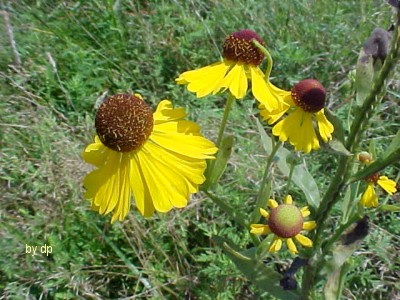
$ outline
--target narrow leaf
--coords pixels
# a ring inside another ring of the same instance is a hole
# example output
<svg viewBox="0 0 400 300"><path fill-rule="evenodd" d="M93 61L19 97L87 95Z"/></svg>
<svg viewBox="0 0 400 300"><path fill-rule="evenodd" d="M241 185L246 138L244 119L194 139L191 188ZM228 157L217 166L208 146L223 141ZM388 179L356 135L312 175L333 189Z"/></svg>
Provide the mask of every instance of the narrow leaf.
<svg viewBox="0 0 400 300"><path fill-rule="evenodd" d="M216 241L235 264L240 271L260 290L266 292L271 296L284 300L293 300L300 299L299 293L295 291L285 291L279 284L282 275L277 272L263 263L262 260L254 258L255 248L244 251L237 251L230 247L226 241L219 237L215 237Z"/></svg>

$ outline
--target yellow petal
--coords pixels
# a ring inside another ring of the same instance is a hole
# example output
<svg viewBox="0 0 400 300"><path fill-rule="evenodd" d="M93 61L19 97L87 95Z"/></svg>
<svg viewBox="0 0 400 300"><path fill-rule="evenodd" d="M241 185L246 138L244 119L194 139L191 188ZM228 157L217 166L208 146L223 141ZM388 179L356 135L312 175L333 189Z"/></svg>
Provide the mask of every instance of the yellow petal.
<svg viewBox="0 0 400 300"><path fill-rule="evenodd" d="M284 203L287 204L292 204L293 202L292 196L291 195L287 195L284 200Z"/></svg>
<svg viewBox="0 0 400 300"><path fill-rule="evenodd" d="M254 234L261 235L265 235L270 233L271 232L270 229L268 225L258 224L251 224L251 230L250 232Z"/></svg>
<svg viewBox="0 0 400 300"><path fill-rule="evenodd" d="M322 110L316 113L315 115L318 126L319 133L324 142L327 142L332 139L332 134L334 130L334 126L329 121L326 117L324 113L324 109L322 109Z"/></svg>
<svg viewBox="0 0 400 300"><path fill-rule="evenodd" d="M275 208L279 205L278 202L273 199L269 199L268 204L269 207L271 208Z"/></svg>
<svg viewBox="0 0 400 300"><path fill-rule="evenodd" d="M228 73L226 77L223 80L221 84L223 87L228 88L231 93L236 99L243 99L247 91L248 85L248 80L245 72L244 65L243 63L236 63Z"/></svg>
<svg viewBox="0 0 400 300"><path fill-rule="evenodd" d="M224 61L215 63L211 65L198 69L185 72L180 75L175 81L179 84L188 84L187 89L191 92L195 92L197 97L200 98L210 94L211 93L215 94L223 87L222 82L226 74L233 64L233 63L225 60Z"/></svg>
<svg viewBox="0 0 400 300"><path fill-rule="evenodd" d="M261 208L260 207L259 211L262 216L268 219L269 218L269 214L265 209Z"/></svg>
<svg viewBox="0 0 400 300"><path fill-rule="evenodd" d="M301 234L297 234L295 237L296 240L302 245L306 247L312 247L313 244L311 240L305 236Z"/></svg>
<svg viewBox="0 0 400 300"><path fill-rule="evenodd" d="M143 179L143 174L141 170L141 167L138 156L132 152L130 160L130 182L131 188L136 206L139 211L144 217L148 217L152 216L155 210L150 193L149 194L149 189L144 178Z"/></svg>
<svg viewBox="0 0 400 300"><path fill-rule="evenodd" d="M262 104L266 111L270 112L278 110L280 107L280 105L282 94L276 92L276 88L270 83L265 81L265 77L261 70L257 67L253 66L249 66L251 74L252 90L253 96ZM285 91L277 89L280 91L286 92Z"/></svg>
<svg viewBox="0 0 400 300"><path fill-rule="evenodd" d="M373 207L377 207L378 205L378 199L375 192L373 183L368 183L367 187L359 203L368 208Z"/></svg>
<svg viewBox="0 0 400 300"><path fill-rule="evenodd" d="M149 138L151 142L155 143L161 147L165 148L172 152L182 155L194 158L201 159L216 159L213 155L217 150L213 143L201 136L188 135L171 132L167 133L154 129L152 133Z"/></svg>
<svg viewBox="0 0 400 300"><path fill-rule="evenodd" d="M287 238L286 240L287 246L289 250L292 254L294 254L298 253L297 247L295 245L292 239L293 238Z"/></svg>
<svg viewBox="0 0 400 300"><path fill-rule="evenodd" d="M390 179L386 176L380 176L377 182L378 185L383 189L390 195L392 195L397 191L396 186L397 185L396 182Z"/></svg>
<svg viewBox="0 0 400 300"><path fill-rule="evenodd" d="M304 206L306 207L301 208L301 213L303 217L304 218L310 215L310 212L308 206Z"/></svg>
<svg viewBox="0 0 400 300"><path fill-rule="evenodd" d="M293 112L290 113L288 117L276 124L273 128L272 132L275 136L279 136L280 141L284 141L288 140L294 146L296 151L303 151L308 154L313 148L315 150L319 148L319 143L313 126L312 119L312 114L308 113L304 111L300 108L296 108Z"/></svg>
<svg viewBox="0 0 400 300"><path fill-rule="evenodd" d="M186 117L186 113L184 109L185 108L173 108L173 107L172 103L168 100L162 100L158 105L156 110L153 114L154 124L155 125L176 120L178 120L182 119Z"/></svg>
<svg viewBox="0 0 400 300"><path fill-rule="evenodd" d="M316 226L316 222L314 221L307 221L303 223L303 225L302 229L305 230L309 231L315 228Z"/></svg>
<svg viewBox="0 0 400 300"><path fill-rule="evenodd" d="M282 238L276 237L272 243L269 249L269 252L273 253L276 252L280 250L282 245L282 240L280 239Z"/></svg>
<svg viewBox="0 0 400 300"><path fill-rule="evenodd" d="M112 221L119 220L123 220L126 216L129 210L131 194L129 179L129 154L120 153L113 151L109 151L107 159L102 167L88 174L84 179L83 184L86 189L85 198L90 199L92 203L92 208L102 214L107 214L114 210Z"/></svg>
<svg viewBox="0 0 400 300"><path fill-rule="evenodd" d="M97 135L96 134L94 143L90 144L86 147L84 151L81 155L84 161L93 165L97 167L99 167L104 164L108 155L110 150L105 146L103 145Z"/></svg>
<svg viewBox="0 0 400 300"><path fill-rule="evenodd" d="M140 169L146 182L152 202L156 210L160 212L167 212L174 207L185 207L189 198L189 189L187 184L180 174L177 174L171 167L166 164L161 163L157 160L154 159L153 154L147 151L141 151L137 153L140 164Z"/></svg>

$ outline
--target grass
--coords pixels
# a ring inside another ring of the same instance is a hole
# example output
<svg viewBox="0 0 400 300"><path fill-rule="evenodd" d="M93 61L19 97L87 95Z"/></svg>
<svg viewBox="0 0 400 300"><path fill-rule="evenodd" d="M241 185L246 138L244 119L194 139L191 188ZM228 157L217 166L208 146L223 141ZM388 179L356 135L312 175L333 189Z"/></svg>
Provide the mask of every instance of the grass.
<svg viewBox="0 0 400 300"><path fill-rule="evenodd" d="M266 298L236 268L214 243L213 236L218 235L231 239L244 248L251 245L247 230L232 221L202 193L195 195L187 208L144 220L133 208L125 222L111 226L108 217L101 217L90 210L89 203L83 199L82 178L91 169L80 159L80 153L93 137L95 108L105 96L120 92L139 92L153 107L163 98L173 99L175 106L183 106L190 112L190 118L200 124L205 135L215 140L225 101L222 95L199 100L173 82L180 72L218 61L223 41L227 34L245 28L252 28L264 38L274 58L273 82L286 89L302 78L317 77L327 87L330 105L344 121L348 119L349 107L345 102L351 92L348 73L354 69L360 47L375 27L389 28L390 8L382 2L354 1L230 1L176 1L115 1L107 0L85 1L0 1L1 9L8 10L22 64L12 67L13 55L5 30L5 25L0 22L0 42L5 46L0 48L0 183L1 187L0 200L0 289L3 299L174 299L243 299ZM345 299L394 299L398 297L400 268L398 258L400 229L397 214L380 213L371 216L372 230L362 247L350 260L350 274L345 286ZM262 149L254 119L248 116L257 113L252 101L235 102L227 130L236 137L232 158L218 188L219 193L229 199L232 206L245 212L251 212L261 179L266 156ZM381 154L399 129L398 102L399 68L387 87L389 92L363 144L367 148L372 140ZM327 185L335 160L327 152L321 151L306 157L311 173L318 174L318 185L323 189ZM25 254L26 245L41 246L45 244L53 246L53 252L50 256ZM276 170L275 194L282 195L284 180ZM400 165L396 164L385 171L398 180ZM400 200L397 195L389 199L391 203Z"/></svg>

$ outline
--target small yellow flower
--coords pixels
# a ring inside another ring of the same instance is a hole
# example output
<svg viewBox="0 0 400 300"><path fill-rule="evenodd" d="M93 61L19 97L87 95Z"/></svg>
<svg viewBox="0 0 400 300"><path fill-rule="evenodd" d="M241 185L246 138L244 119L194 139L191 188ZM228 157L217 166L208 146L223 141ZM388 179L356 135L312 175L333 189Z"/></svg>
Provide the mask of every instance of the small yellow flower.
<svg viewBox="0 0 400 300"><path fill-rule="evenodd" d="M317 150L320 146L319 141L314 128L314 122L316 122L320 136L325 143L331 140L334 129L333 125L329 122L324 113L326 94L324 87L317 80L311 79L307 79L301 81L294 86L291 91L277 90L276 95L278 95L282 102L279 109L271 111L262 104L260 106L260 113L264 119L268 120L268 124L273 124L279 120L285 113L289 111L289 115L284 119L280 121L273 127L272 132L274 135L279 137L280 141L288 141L294 146L296 151L302 151L308 154L312 149Z"/></svg>
<svg viewBox="0 0 400 300"><path fill-rule="evenodd" d="M174 109L170 101L166 100L161 101L154 113L138 94L134 95L119 94L107 98L100 106L96 114L95 123L97 134L93 143L87 146L82 155L83 159L97 168L85 177L83 184L86 189L85 198L90 200L93 209L103 215L113 212L111 222L122 221L129 211L131 196L134 200L137 208L143 216L150 217L155 211L166 212L175 207L181 208L186 206L190 195L198 191L198 186L204 182L205 178L203 174L206 167L206 159L214 159L213 155L217 150L213 143L201 136L199 127L195 123L184 120L186 114L183 108Z"/></svg>
<svg viewBox="0 0 400 300"><path fill-rule="evenodd" d="M367 183L366 189L361 197L360 204L367 208L374 207L378 207L378 198L374 188L376 184L386 191L389 195L393 195L397 191L396 186L396 182L390 179L386 176L381 176L377 173L372 175L365 179Z"/></svg>
<svg viewBox="0 0 400 300"><path fill-rule="evenodd" d="M291 253L294 254L299 253L293 239L293 238L302 245L306 247L312 247L312 241L308 238L301 234L300 235L301 230L306 230L308 231L314 229L316 225L315 221L304 221L304 219L311 214L307 206L300 209L296 207L293 203L292 197L289 194L284 200L284 204L278 204L275 200L271 199L269 200L268 205L271 209L270 213L260 207L260 213L268 220L267 225L261 224L251 224L251 233L259 235L264 234L268 234L272 232L275 236L269 248L269 252L273 253L279 251L282 245L282 240L285 240L288 248Z"/></svg>
<svg viewBox="0 0 400 300"><path fill-rule="evenodd" d="M217 93L221 90L229 89L230 93L237 99L243 99L248 89L248 80L250 80L253 96L269 110L273 110L278 109L279 105L278 99L274 92L275 86L265 80L263 73L259 67L265 55L252 42L254 39L263 45L264 43L260 37L254 31L248 30L241 30L233 33L226 38L223 48L223 60L199 69L188 71L181 74L175 81L179 84L187 84L187 88L190 92L194 92L198 98Z"/></svg>

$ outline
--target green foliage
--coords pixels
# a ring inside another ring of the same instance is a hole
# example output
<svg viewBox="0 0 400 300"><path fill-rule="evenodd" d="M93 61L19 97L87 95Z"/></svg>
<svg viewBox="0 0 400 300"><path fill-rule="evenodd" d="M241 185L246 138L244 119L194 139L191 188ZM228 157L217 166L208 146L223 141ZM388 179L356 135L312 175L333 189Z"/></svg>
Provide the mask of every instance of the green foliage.
<svg viewBox="0 0 400 300"><path fill-rule="evenodd" d="M346 76L354 68L360 47L375 26L389 27L388 5L371 1L258 1L252 0L194 1L112 1L108 0L76 1L17 0L0 2L0 8L9 12L22 65L12 66L13 52L6 34L0 37L0 94L0 250L0 297L8 299L110 299L131 297L161 299L270 299L258 286L250 283L223 251L215 246L214 235L223 236L246 250L251 243L243 220L232 220L202 193L194 197L186 209L144 220L133 208L127 220L120 225L110 226L108 217L101 217L90 210L90 204L83 199L82 178L91 168L80 159L80 153L93 137L94 108L105 96L120 92L139 92L153 106L166 97L173 100L175 106L187 107L191 119L197 121L207 137L214 139L225 101L220 95L198 99L173 82L180 72L212 63L220 60L221 44L228 33L250 27L263 37L274 59L272 83L287 88L302 78L317 77L328 89L330 110L344 123L343 134L348 131L354 113L347 97L354 89ZM356 254L350 257L347 279L343 286L344 294L351 299L388 299L397 297L399 270L398 258L400 229L396 213L378 212L371 216L373 231ZM226 131L236 138L230 159L215 191L229 199L230 210L239 212L237 216L249 216L253 208L267 158L265 143L252 116L259 113L251 101L234 102ZM336 160L326 152L317 152L305 157L293 175L296 186L292 187L295 199L317 205L320 199L317 188L324 189L329 183ZM388 93L377 114L371 117L372 126L361 145L364 151L373 139L378 154L387 154L399 141L398 78L387 86ZM273 165L274 196L285 196L288 161L284 158ZM45 246L52 246L52 254L26 253L28 246ZM384 170L398 180L399 162ZM383 207L398 212L396 195ZM314 179L300 180L309 173L321 175ZM337 217L343 208L334 206L333 213ZM349 194L348 211L354 201ZM5 25L0 21L0 31L5 33Z"/></svg>

